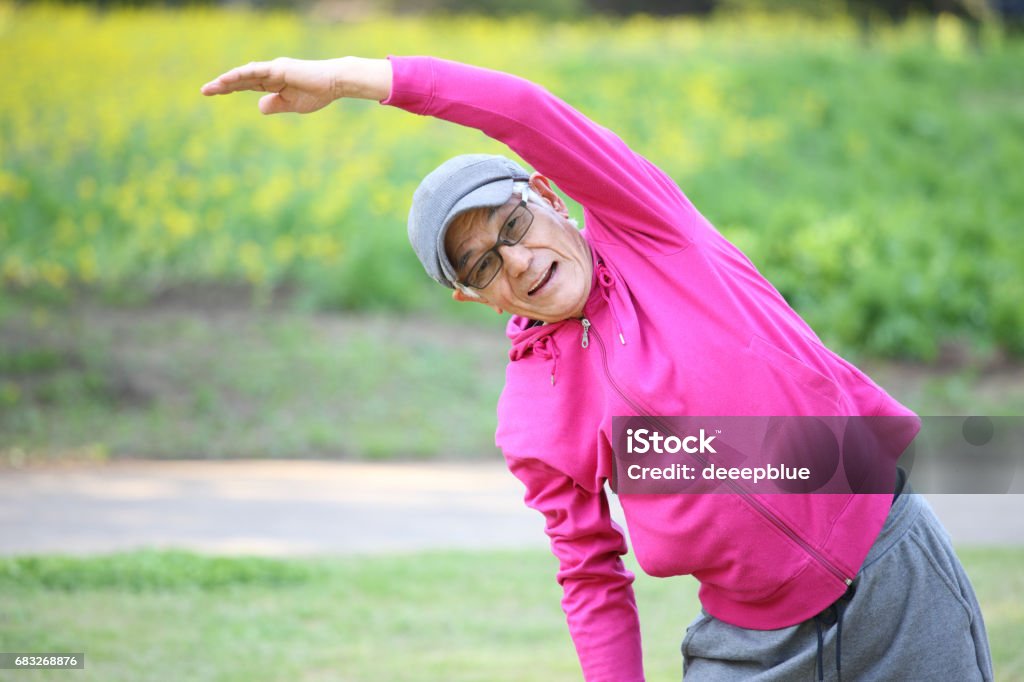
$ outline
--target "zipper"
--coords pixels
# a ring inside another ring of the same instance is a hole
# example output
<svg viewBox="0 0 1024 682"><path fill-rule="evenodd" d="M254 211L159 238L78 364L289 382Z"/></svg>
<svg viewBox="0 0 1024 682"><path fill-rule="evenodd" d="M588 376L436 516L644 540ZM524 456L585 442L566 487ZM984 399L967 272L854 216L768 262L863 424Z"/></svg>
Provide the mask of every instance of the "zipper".
<svg viewBox="0 0 1024 682"><path fill-rule="evenodd" d="M726 480L725 484L738 494L751 506L825 568L835 577L848 586L854 581L809 543L797 534L771 510L736 481ZM592 331L600 351L605 376L612 388L638 415L650 420L664 431L671 432L671 428L656 416L652 414L627 395L614 380L609 369L606 349L600 335L587 318L583 317L580 321L583 327L581 345L585 350L589 345L589 333ZM711 462L697 452L690 455L704 466Z"/></svg>

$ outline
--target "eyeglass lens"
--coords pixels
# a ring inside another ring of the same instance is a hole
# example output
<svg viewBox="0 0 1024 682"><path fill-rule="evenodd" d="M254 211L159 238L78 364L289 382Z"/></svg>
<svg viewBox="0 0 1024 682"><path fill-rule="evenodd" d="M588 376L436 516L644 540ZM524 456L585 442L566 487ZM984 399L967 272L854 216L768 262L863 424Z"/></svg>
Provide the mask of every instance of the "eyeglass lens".
<svg viewBox="0 0 1024 682"><path fill-rule="evenodd" d="M524 203L520 203L513 211L500 230L496 245L482 256L474 266L467 279L467 285L476 288L485 288L494 279L504 263L497 249L499 245L514 245L520 242L527 232L532 223L532 214L526 207Z"/></svg>

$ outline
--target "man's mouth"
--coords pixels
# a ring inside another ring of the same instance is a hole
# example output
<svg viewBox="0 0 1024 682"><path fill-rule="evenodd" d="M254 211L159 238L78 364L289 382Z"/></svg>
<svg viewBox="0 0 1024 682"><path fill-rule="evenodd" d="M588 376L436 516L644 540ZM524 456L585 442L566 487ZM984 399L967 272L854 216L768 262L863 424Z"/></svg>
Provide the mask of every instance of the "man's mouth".
<svg viewBox="0 0 1024 682"><path fill-rule="evenodd" d="M532 296L545 287L552 278L557 266L557 262L553 262L549 268L540 279L527 292L528 296Z"/></svg>

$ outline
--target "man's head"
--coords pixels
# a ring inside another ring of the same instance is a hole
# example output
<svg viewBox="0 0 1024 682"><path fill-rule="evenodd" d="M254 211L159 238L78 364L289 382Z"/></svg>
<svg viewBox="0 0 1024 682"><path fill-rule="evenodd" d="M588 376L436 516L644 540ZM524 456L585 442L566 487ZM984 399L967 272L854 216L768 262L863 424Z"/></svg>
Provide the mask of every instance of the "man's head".
<svg viewBox="0 0 1024 682"><path fill-rule="evenodd" d="M515 163L500 156L466 155L450 159L425 178L415 193L409 219L409 238L426 271L439 283L454 289L453 299L481 302L495 309L549 322L581 316L591 285L592 265L589 247L569 217L566 206L541 174L528 174Z"/></svg>

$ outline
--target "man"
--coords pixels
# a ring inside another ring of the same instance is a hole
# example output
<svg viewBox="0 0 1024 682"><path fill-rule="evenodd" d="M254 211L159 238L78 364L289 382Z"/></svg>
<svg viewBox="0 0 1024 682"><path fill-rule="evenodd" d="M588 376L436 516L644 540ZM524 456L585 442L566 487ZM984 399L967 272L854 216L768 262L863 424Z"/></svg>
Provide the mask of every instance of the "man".
<svg viewBox="0 0 1024 682"><path fill-rule="evenodd" d="M840 415L897 418L885 445L898 455L918 430L914 416L857 369L831 352L744 256L704 219L670 178L616 137L538 86L510 75L431 58L345 59L318 62L283 59L237 67L202 87L207 96L251 89L269 92L258 103L263 113L312 112L340 97L362 97L478 129L508 145L539 172L531 173L502 156L455 156L428 175L414 194L409 220L409 238L428 275L453 290L453 298L512 313L507 330L512 345L495 437L511 470L526 486L526 503L544 514L564 593L563 606L586 680L643 680L639 627L629 572L623 568L624 536L609 515L604 483L613 476L612 416L705 415ZM682 643L687 678L785 680L805 677L863 679L992 679L983 621L973 591L938 521L922 499L897 489L894 494L794 495L621 495L636 559L646 572L658 576L692 574L699 580L702 611ZM578 231L550 181L584 207L585 231Z"/></svg>

